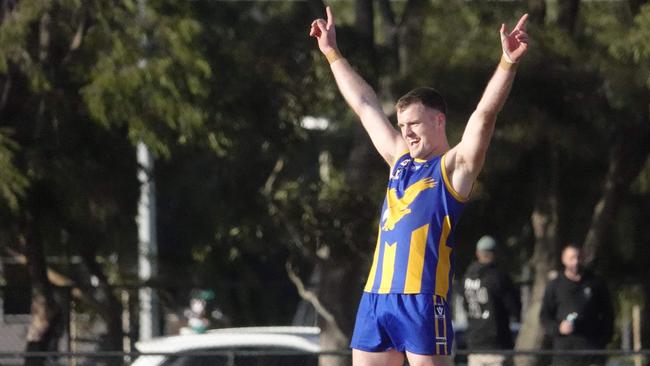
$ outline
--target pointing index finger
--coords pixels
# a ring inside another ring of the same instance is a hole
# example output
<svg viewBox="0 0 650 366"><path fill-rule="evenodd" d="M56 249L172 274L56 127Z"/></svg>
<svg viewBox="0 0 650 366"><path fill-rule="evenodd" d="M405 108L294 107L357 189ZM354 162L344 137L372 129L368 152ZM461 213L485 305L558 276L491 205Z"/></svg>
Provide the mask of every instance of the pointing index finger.
<svg viewBox="0 0 650 366"><path fill-rule="evenodd" d="M328 5L326 8L327 20L327 29L329 30L330 27L334 25L334 17L332 13L331 9Z"/></svg>
<svg viewBox="0 0 650 366"><path fill-rule="evenodd" d="M516 26L515 29L521 30L525 30L525 26L528 18L528 14L526 13L521 17Z"/></svg>

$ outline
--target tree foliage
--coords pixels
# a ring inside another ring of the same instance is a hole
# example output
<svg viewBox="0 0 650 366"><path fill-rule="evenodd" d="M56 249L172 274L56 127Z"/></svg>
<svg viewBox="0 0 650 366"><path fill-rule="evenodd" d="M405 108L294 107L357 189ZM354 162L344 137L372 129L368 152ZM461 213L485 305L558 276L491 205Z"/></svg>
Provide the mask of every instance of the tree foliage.
<svg viewBox="0 0 650 366"><path fill-rule="evenodd" d="M307 33L310 22L321 13L319 2L109 1L3 1L0 34L0 194L3 203L0 233L3 247L25 254L24 238L40 241L45 255L86 256L86 270L64 265L55 268L81 284L89 282L89 273L103 273L105 285L136 281L135 261L137 234L134 219L138 193L134 143L145 142L158 158L155 172L159 206L160 272L154 282L180 287L201 286L217 288L220 304L237 324L289 322L298 298L285 270L289 267L304 282L323 280L322 303L338 320L341 331L349 333L356 298L369 266L387 170L337 91L328 67ZM643 254L650 234L643 222L649 211L650 167L648 163L650 60L650 5L633 2L571 2L574 6L530 1L536 15L529 30L533 43L497 126L485 167L458 231L458 276L473 256L473 242L485 232L500 237L512 259L508 268L521 279L522 268L534 268L533 253L545 248L546 268L556 265L555 246L565 242L585 242L593 255L593 266L613 281L632 280L650 294ZM497 32L502 21L511 23L526 9L523 2L488 3L447 1L365 2L334 2L340 49L377 90L390 116L395 99L414 86L429 85L443 91L449 106L449 137L456 143L501 53ZM545 215L558 225L547 242L536 236L535 219ZM324 131L306 130L301 123L306 116L326 118L330 123ZM337 289L322 277L340 271ZM181 307L186 290L178 290L176 307Z"/></svg>

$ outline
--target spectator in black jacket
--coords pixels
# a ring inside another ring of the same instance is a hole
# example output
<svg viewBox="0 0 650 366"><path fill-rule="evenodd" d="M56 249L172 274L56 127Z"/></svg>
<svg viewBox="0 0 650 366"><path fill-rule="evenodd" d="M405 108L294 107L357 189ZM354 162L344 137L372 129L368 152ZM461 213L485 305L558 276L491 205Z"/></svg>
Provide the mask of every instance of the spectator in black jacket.
<svg viewBox="0 0 650 366"><path fill-rule="evenodd" d="M521 305L518 291L514 286L509 276L496 265L496 252L497 242L490 236L484 236L477 241L476 252L477 261L471 264L466 272L464 282L464 301L468 316L467 343L470 351L510 349L514 346L509 324L511 318L518 319ZM506 356L499 354L476 353L468 355L468 366L501 366L506 360Z"/></svg>
<svg viewBox="0 0 650 366"><path fill-rule="evenodd" d="M570 244L563 249L561 259L564 269L549 283L544 296L540 316L547 335L553 338L553 349L558 350L570 350L603 349L611 339L613 328L613 311L608 290L605 284L593 274L583 269L581 263L581 251L579 247ZM568 356L556 355L553 362L554 366L569 365L591 365L604 364L605 358L591 355L579 356Z"/></svg>

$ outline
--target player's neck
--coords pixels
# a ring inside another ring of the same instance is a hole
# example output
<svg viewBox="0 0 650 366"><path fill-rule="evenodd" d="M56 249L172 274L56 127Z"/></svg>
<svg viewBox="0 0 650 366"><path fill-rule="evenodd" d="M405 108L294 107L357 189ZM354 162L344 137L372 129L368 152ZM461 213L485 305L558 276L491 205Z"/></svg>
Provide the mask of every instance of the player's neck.
<svg viewBox="0 0 650 366"><path fill-rule="evenodd" d="M433 158L441 156L447 152L450 148L448 144L449 143L445 143L435 147L424 157L423 156L423 160L429 160Z"/></svg>

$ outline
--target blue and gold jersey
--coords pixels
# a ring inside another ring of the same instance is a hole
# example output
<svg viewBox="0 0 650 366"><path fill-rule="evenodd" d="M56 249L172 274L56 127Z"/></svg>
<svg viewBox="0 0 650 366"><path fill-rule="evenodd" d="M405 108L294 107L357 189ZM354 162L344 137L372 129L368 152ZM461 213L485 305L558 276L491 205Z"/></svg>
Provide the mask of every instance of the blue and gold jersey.
<svg viewBox="0 0 650 366"><path fill-rule="evenodd" d="M391 169L386 197L383 204L379 227L378 239L370 272L364 291L373 293L434 294L447 299L450 293L454 267L454 258L452 252L454 245L453 229L458 221L465 201L452 187L444 167L444 155L427 161L411 158L410 154L406 153L400 157Z"/></svg>

